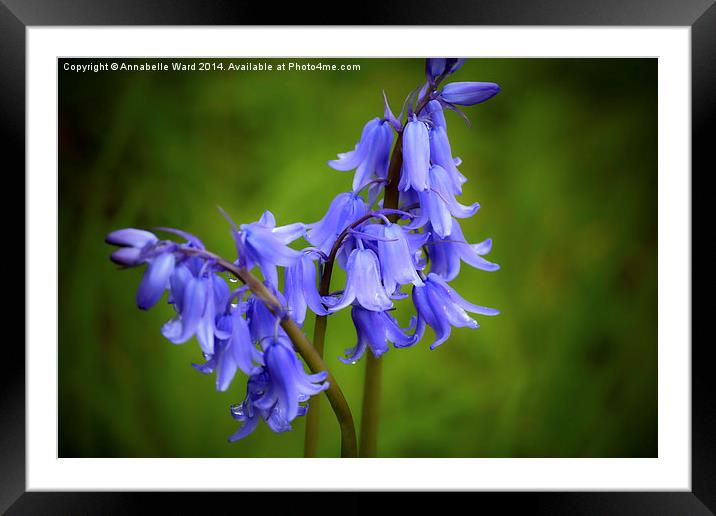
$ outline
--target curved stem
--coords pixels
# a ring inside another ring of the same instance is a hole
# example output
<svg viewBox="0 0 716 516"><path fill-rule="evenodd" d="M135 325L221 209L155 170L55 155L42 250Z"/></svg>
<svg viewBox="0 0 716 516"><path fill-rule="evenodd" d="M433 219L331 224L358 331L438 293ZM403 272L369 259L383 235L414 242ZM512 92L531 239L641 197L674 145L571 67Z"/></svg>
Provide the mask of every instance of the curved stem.
<svg viewBox="0 0 716 516"><path fill-rule="evenodd" d="M352 414L343 393L320 355L309 341L295 321L286 315L278 298L257 278L246 269L237 265L206 250L193 248L181 248L178 250L186 254L197 255L212 260L221 267L234 275L246 284L253 294L264 302L268 309L275 315L280 318L280 324L293 343L297 351L303 358L311 371L315 373L326 371L329 386L325 393L338 420L341 433L341 457L357 457L356 433Z"/></svg>

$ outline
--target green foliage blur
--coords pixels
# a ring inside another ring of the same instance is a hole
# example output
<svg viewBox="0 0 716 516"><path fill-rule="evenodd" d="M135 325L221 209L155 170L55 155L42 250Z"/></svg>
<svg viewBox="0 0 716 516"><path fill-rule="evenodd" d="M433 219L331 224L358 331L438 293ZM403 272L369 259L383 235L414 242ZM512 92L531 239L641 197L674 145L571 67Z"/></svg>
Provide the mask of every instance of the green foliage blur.
<svg viewBox="0 0 716 516"><path fill-rule="evenodd" d="M471 129L455 113L446 113L453 152L464 160L460 170L469 178L462 201L482 203L478 214L461 225L470 243L493 237L491 259L503 266L492 274L465 266L453 285L469 301L501 309L499 317L478 317L479 330L455 329L447 343L430 352L431 332L418 346L385 354L379 455L387 457L652 457L657 455L657 65L656 59L473 59L451 79L499 82L503 91L485 104L467 108ZM423 80L422 59L321 59L323 63L360 64L360 72L65 72L64 63L87 64L98 60L59 60L59 452L62 457L301 457L303 452L304 418L296 419L293 432L275 435L262 424L248 439L230 445L226 440L239 426L229 415L229 405L244 399L245 377L239 372L228 392L216 393L214 377L205 377L189 365L203 360L195 340L177 347L164 340L158 329L174 312L163 302L147 313L136 309L134 295L143 270L117 270L102 239L110 230L126 227L178 227L198 235L210 249L233 259L235 251L220 205L239 223L254 221L268 208L281 224L318 221L335 195L350 188L352 174L333 171L325 162L354 147L364 122L383 113L381 90L385 91L397 115L405 96ZM348 311L330 318L327 336L327 361L347 397L359 425L364 360L350 367L336 358L356 341ZM339 431L326 400L322 399L321 456L338 456ZM411 305L402 300L399 319L407 324ZM271 60L254 62L316 62L317 60ZM313 319L309 316L305 331L312 336Z"/></svg>

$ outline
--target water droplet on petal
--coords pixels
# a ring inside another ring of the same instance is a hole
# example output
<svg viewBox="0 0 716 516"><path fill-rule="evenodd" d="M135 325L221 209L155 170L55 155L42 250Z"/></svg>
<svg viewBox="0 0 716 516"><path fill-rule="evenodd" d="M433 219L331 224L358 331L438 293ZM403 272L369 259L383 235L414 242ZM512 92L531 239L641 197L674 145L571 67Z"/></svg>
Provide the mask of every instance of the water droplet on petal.
<svg viewBox="0 0 716 516"><path fill-rule="evenodd" d="M245 415L244 404L242 403L236 403L238 404L233 404L230 408L232 416L236 418L240 418L244 416Z"/></svg>
<svg viewBox="0 0 716 516"><path fill-rule="evenodd" d="M238 278L231 273L227 273L228 278L229 282L233 283L237 283L239 281Z"/></svg>

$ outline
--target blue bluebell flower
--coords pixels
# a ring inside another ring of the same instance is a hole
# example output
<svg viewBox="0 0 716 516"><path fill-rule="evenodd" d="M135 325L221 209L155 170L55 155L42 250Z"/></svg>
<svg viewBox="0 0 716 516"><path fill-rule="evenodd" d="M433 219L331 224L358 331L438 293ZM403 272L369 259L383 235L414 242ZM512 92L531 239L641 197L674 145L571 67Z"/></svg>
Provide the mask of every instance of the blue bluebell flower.
<svg viewBox="0 0 716 516"><path fill-rule="evenodd" d="M246 307L246 318L248 322L251 337L253 342L259 344L264 348L272 339L279 338L287 338L285 331L280 325L280 317L269 309L264 302L253 295L249 295ZM286 307L286 301L284 295L268 282L264 282L267 287L279 301L282 307Z"/></svg>
<svg viewBox="0 0 716 516"><path fill-rule="evenodd" d="M440 166L436 165L431 167L429 175L430 188L423 192L419 192L420 206L419 214L406 226L409 230L423 227L429 220L432 226L432 231L440 237L444 237L450 234L452 227L453 217L460 218L471 217L479 208L479 203L474 203L470 206L463 205L455 199L454 185L446 171Z"/></svg>
<svg viewBox="0 0 716 516"><path fill-rule="evenodd" d="M229 437L229 442L234 442L244 438L252 433L256 428L261 419L265 420L274 432L285 432L291 429L290 425L285 421L277 422L275 417L271 419L271 414L267 411L260 410L254 407L254 401L261 398L264 394L269 382L269 374L263 370L249 377L247 384L246 398L240 403L235 404L230 407L232 417L237 420L243 423L241 427L234 434ZM272 423L268 423L269 419Z"/></svg>
<svg viewBox="0 0 716 516"><path fill-rule="evenodd" d="M212 272L206 272L207 267L203 267L195 277L188 266L180 264L174 271L170 280L170 298L178 315L163 325L161 331L165 338L176 345L188 341L192 336L196 336L202 350L206 354L214 354L214 346L215 336L218 332L216 325L216 318L224 311L229 299L230 291L224 279Z"/></svg>
<svg viewBox="0 0 716 516"><path fill-rule="evenodd" d="M157 242L158 238L152 233L144 230L133 228L123 228L125 229L116 230L108 234L105 238L106 243L117 246L124 246L138 248L142 248L148 244Z"/></svg>
<svg viewBox="0 0 716 516"><path fill-rule="evenodd" d="M485 101L491 98L500 92L500 86L491 82L452 82L454 83L445 84L439 94L439 98L449 104L456 105L471 106Z"/></svg>
<svg viewBox="0 0 716 516"><path fill-rule="evenodd" d="M110 259L117 264L127 267L133 267L144 263L148 263L136 294L136 303L140 309L147 310L157 303L167 288L169 279L174 269L176 261L172 246L160 247L158 238L152 233L134 228L127 228L112 232L106 236L105 242L120 247L110 255Z"/></svg>
<svg viewBox="0 0 716 516"><path fill-rule="evenodd" d="M186 342L195 335L198 327L204 315L209 294L207 281L201 278L195 277L188 266L180 263L175 269L170 279L170 299L177 313L175 317L162 326L161 331L164 337L174 344L180 344Z"/></svg>
<svg viewBox="0 0 716 516"><path fill-rule="evenodd" d="M445 58L427 58L425 67L426 71L426 76L428 80L434 82L438 77L442 75L445 70L446 60Z"/></svg>
<svg viewBox="0 0 716 516"><path fill-rule="evenodd" d="M105 242L112 245L119 246L119 248L111 254L110 259L119 265L130 267L142 264L145 258L146 251L158 242L158 238L151 232L133 228L127 228L112 232L105 237Z"/></svg>
<svg viewBox="0 0 716 516"><path fill-rule="evenodd" d="M487 239L477 244L471 244L467 243L458 222L453 220L451 233L444 237L436 235L429 224L425 227L431 234L427 242L430 258L431 272L437 274L447 281L451 281L458 275L462 261L476 268L487 271L495 271L500 269L499 265L486 260L483 256L490 253L492 245L492 239Z"/></svg>
<svg viewBox="0 0 716 516"><path fill-rule="evenodd" d="M373 250L365 248L361 239L356 239L358 245L351 253L346 264L346 284L343 293L337 298L326 296L323 301L332 313L342 309L356 301L367 310L384 311L392 308L393 304L388 295L385 288L381 282L380 265L378 258Z"/></svg>
<svg viewBox="0 0 716 516"><path fill-rule="evenodd" d="M244 437L253 431L258 423L259 419L263 419L274 432L284 432L291 429L291 422L297 417L306 413L307 407L302 404L312 396L318 394L329 387L326 371L314 374L307 374L291 346L290 341L283 339L274 339L267 346L264 352L265 365L260 372L250 377L247 386L247 396L241 404L232 407L232 416L245 424L228 440L235 441Z"/></svg>
<svg viewBox="0 0 716 516"><path fill-rule="evenodd" d="M312 250L303 253L300 259L285 269L284 292L287 303L287 313L295 320L297 324L302 325L305 319L308 306L317 315L327 315L328 313L323 306L317 285L316 265L314 261L316 254Z"/></svg>
<svg viewBox="0 0 716 516"><path fill-rule="evenodd" d="M196 335L198 341L204 353L214 353L214 347L215 335L221 335L216 326L216 320L219 315L224 312L230 295L230 290L224 278L214 273L209 273L205 279L207 283L207 293L206 304L203 315L197 328Z"/></svg>
<svg viewBox="0 0 716 516"><path fill-rule="evenodd" d="M301 223L290 224L285 226L277 227L274 215L268 209L257 222L241 225L241 230L234 234L237 241L237 249L240 259L244 258L246 267L251 269L254 265L258 265L265 279L274 286L278 285L278 275L276 267L281 266L286 267L292 265L300 256L300 252L290 248L288 244L305 235L305 224Z"/></svg>
<svg viewBox="0 0 716 516"><path fill-rule="evenodd" d="M431 100L422 111L421 115L427 117L430 121L431 127L442 127L443 129L447 129L447 126L444 114L443 108L438 100Z"/></svg>
<svg viewBox="0 0 716 516"><path fill-rule="evenodd" d="M453 158L447 133L447 126L442 105L436 100L431 100L423 110L422 116L427 118L430 123L430 157L432 165L438 165L444 168L448 173L454 186L454 193L458 195L462 194L462 184L468 180L456 169L460 162L460 158Z"/></svg>
<svg viewBox="0 0 716 516"><path fill-rule="evenodd" d="M328 161L329 166L336 170L345 171L356 169L353 182L353 189L356 193L370 180L374 178L386 178L391 149L394 137L390 121L374 118L364 125L360 139L353 151L338 154L339 159Z"/></svg>
<svg viewBox="0 0 716 516"><path fill-rule="evenodd" d="M244 318L240 303L232 310L228 311L217 318L216 327L217 329L213 355L206 355L207 361L203 364L192 364L196 369L205 374L209 374L216 371L216 387L218 391L226 391L230 385L238 369L250 376L259 373L264 364L262 352L252 342L247 322Z"/></svg>
<svg viewBox="0 0 716 516"><path fill-rule="evenodd" d="M347 270L348 260L352 253L357 247L357 240L353 234L349 233L346 237L341 243L336 256L336 261L343 270Z"/></svg>
<svg viewBox="0 0 716 516"><path fill-rule="evenodd" d="M376 244L384 288L388 294L392 294L402 285L410 283L414 285L422 285L422 281L417 272L414 260L415 252L414 243L411 247L411 235L400 225L388 222L384 224L367 224L363 230L369 235L377 236ZM422 236L418 235L419 243L418 248L425 242Z"/></svg>
<svg viewBox="0 0 716 516"><path fill-rule="evenodd" d="M425 191L428 187L428 172L430 164L430 143L428 129L425 123L414 116L406 125L403 134L403 163L399 185L399 190L404 191L412 188L418 191Z"/></svg>
<svg viewBox="0 0 716 516"><path fill-rule="evenodd" d="M308 398L328 388L327 373L307 374L280 322L286 316L303 325L309 308L318 315L328 315L349 306L358 337L354 347L347 349L343 362L354 363L369 349L378 358L392 346L399 348L415 345L430 326L435 334L431 350L449 338L452 327L479 327L467 312L497 316L497 310L468 303L446 283L456 277L463 262L489 272L500 268L483 257L491 251L491 239L469 245L456 218L471 217L480 204L466 206L456 201L467 178L459 172L460 159L453 156L443 109L452 109L466 118L457 106L468 106L483 102L501 91L495 83L457 82L441 86L443 80L463 66L464 58L429 58L425 64L425 82L410 93L396 118L383 92L384 116L367 122L354 149L328 162L335 170L355 170L352 191L335 196L324 218L310 225L299 223L278 227L272 212L266 211L258 221L238 227L228 217L239 256L234 265L251 269L257 266L281 307L271 309L253 293L244 300L248 287L242 286L232 292L221 274L228 265L207 250L197 237L176 229L158 228L187 239L184 243L159 240L153 233L132 228L111 232L105 241L118 247L109 258L123 267L148 265L137 291L137 305L145 310L157 303L165 291L177 314L161 328L162 334L177 345L196 336L206 362L193 366L204 374L216 373L216 390L227 390L239 370L248 375L246 398L231 408L233 417L244 424L229 440L238 440L252 432L261 419L275 432L287 431L296 417L306 414ZM413 219L406 224L387 217L396 210L370 212L386 185L395 131L403 136L395 158L403 157L398 184L401 217ZM316 259L326 260L340 234L346 233L334 258L346 272L345 290L321 297L317 285ZM394 301L408 296L400 288L412 283L412 298L417 314L404 329L390 313ZM288 246L302 236L315 247L297 251ZM278 267L284 267L284 292L278 290ZM360 196L367 188L367 201ZM407 107L407 121L401 123Z"/></svg>
<svg viewBox="0 0 716 516"><path fill-rule="evenodd" d="M156 304L162 296L168 285L169 279L173 272L176 260L174 254L170 252L166 252L148 259L149 263L144 273L136 294L136 301L139 308L143 310L147 310Z"/></svg>
<svg viewBox="0 0 716 516"><path fill-rule="evenodd" d="M439 78L445 77L455 72L464 64L465 60L464 58L428 58L426 61L426 77L432 82Z"/></svg>
<svg viewBox="0 0 716 516"><path fill-rule="evenodd" d="M452 187L452 194L457 195L462 195L462 185L468 180L457 168L455 160L452 155L447 133L445 128L440 126L434 126L430 131L430 146L431 164L442 167L448 174Z"/></svg>
<svg viewBox="0 0 716 516"><path fill-rule="evenodd" d="M415 342L419 341L424 333L426 325L431 327L435 333L435 340L429 347L433 349L448 339L450 335L452 327L467 327L475 329L479 327L478 323L468 315L466 311L483 315L493 316L499 314L498 310L473 304L464 299L438 275L430 272L422 287L417 286L413 288L412 298L418 315L415 336Z"/></svg>
<svg viewBox="0 0 716 516"><path fill-rule="evenodd" d="M352 192L344 192L335 197L331 203L324 217L319 221L307 226L308 230L306 236L307 241L327 255L329 254L336 239L343 230L353 222L367 214L368 209L363 198Z"/></svg>
<svg viewBox="0 0 716 516"><path fill-rule="evenodd" d="M406 330L402 329L394 318L386 311L382 312L366 310L357 305L353 305L351 313L352 319L356 329L357 337L357 344L352 348L346 349L346 357L339 357L343 363L354 363L362 357L367 347L371 350L374 357L378 358L389 349L389 343L394 343L398 347L407 347L414 343L415 336L407 334Z"/></svg>

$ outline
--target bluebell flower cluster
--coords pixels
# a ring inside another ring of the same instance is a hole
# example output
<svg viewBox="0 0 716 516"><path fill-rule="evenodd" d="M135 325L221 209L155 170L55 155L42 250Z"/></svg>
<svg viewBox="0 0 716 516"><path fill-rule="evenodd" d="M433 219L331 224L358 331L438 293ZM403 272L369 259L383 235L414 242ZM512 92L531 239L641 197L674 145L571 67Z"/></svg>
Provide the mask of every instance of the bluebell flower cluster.
<svg viewBox="0 0 716 516"><path fill-rule="evenodd" d="M352 363L362 355L367 347L377 357L387 351L387 341L400 348L413 346L423 338L426 327L430 327L437 337L429 347L434 348L447 340L452 327L478 328L477 322L466 314L465 310L482 315L498 315L498 310L472 305L459 296L447 283L457 277L462 262L485 271L496 271L500 267L484 258L491 250L491 238L474 245L466 241L458 220L472 217L480 207L479 203L464 204L459 201L467 178L458 170L461 160L453 156L448 136L445 109L460 112L460 106L471 106L488 100L500 91L498 84L485 82L453 82L441 86L442 81L460 69L465 59L437 58L426 60L426 79L416 99L412 93L406 100L407 114L404 124L395 117L385 100L383 126L391 126L400 137L402 159L399 178L401 223L392 221L381 215L356 226L339 245L338 263L346 270L346 287L340 294L324 298L324 304L331 313L351 305L358 338L356 346L350 349L345 360ZM401 329L390 314L396 300L406 296L400 289L406 285L412 285L412 297L418 319L408 329ZM340 154L341 170L355 169L354 186L370 180L387 179L387 173L382 167L371 176ZM367 146L365 128L357 147L380 150L372 159L385 163L384 145ZM338 234L346 225L341 222L333 233ZM385 182L378 182L376 188L385 188ZM377 125L380 121L372 120L369 124ZM335 160L330 165L337 169Z"/></svg>
<svg viewBox="0 0 716 516"><path fill-rule="evenodd" d="M243 285L233 289L228 285L237 280L233 277L226 281L224 268L212 254L207 252L199 239L184 232L163 228L187 239L182 243L160 239L151 232L130 228L109 233L106 242L119 248L111 254L111 260L124 267L147 266L137 291L137 306L146 310L157 304L166 291L168 303L174 308L175 315L161 327L161 333L170 343L183 344L195 336L205 362L192 365L206 375L214 373L217 391L227 391L239 370L248 376L247 399L241 404L242 410L232 406L232 415L245 424L229 440L235 440L250 433L261 418L276 432L290 431L292 419L306 413L308 398L328 388L325 372L313 375L305 373L289 339L279 324L280 316L274 313ZM267 276L266 283L284 307L288 303L272 282L277 278L276 266L284 266L297 281L292 299L305 310L306 304L323 314L315 284L315 265L307 253L302 254L287 247L285 243L295 240L295 232L304 233L303 224L277 228L271 212L266 212L258 222L247 224L236 230L237 243L245 252L238 261L256 266ZM315 296L306 298L302 286L312 282Z"/></svg>
<svg viewBox="0 0 716 516"><path fill-rule="evenodd" d="M478 322L467 313L489 316L498 315L497 310L476 305L462 298L448 283L458 276L462 263L486 271L496 271L500 267L484 258L491 252L492 239L472 244L465 239L459 220L473 217L481 205L460 202L467 177L458 169L462 161L454 155L449 141L445 110L452 110L467 119L461 108L486 101L501 91L497 84L486 82L443 82L461 69L465 59L437 58L425 60L425 80L406 98L399 116L395 116L383 92L383 116L367 121L353 150L341 154L327 164L337 171L354 171L351 189L334 197L324 217L313 223L294 223L278 227L273 213L265 211L258 221L237 226L227 215L237 254L234 266L261 273L265 287L277 298L283 310L279 314L244 285L231 285L238 280L226 273L226 267L195 236L169 228L160 228L184 241L162 240L153 232L128 228L110 233L105 241L117 247L110 258L121 267L146 266L135 298L139 309L147 310L157 304L165 292L175 315L161 327L161 334L173 344L182 344L195 337L204 361L193 366L203 374L215 374L216 390L227 391L239 370L247 377L245 399L231 407L231 415L243 424L229 440L234 441L250 434L262 419L275 433L289 430L294 419L306 413L309 399L328 388L326 372L307 374L280 322L286 316L302 326L310 312L323 318L350 307L357 338L355 346L346 349L341 361L354 364L369 350L377 359L389 350L390 343L396 348L412 347L422 340L428 327L434 334L431 350L448 340L453 327L479 328ZM344 288L334 292L322 291L321 280L334 262L346 271ZM404 328L392 314L397 302L410 296L416 314ZM398 205L386 206L386 189L397 188ZM309 244L302 249L295 245L300 238Z"/></svg>

